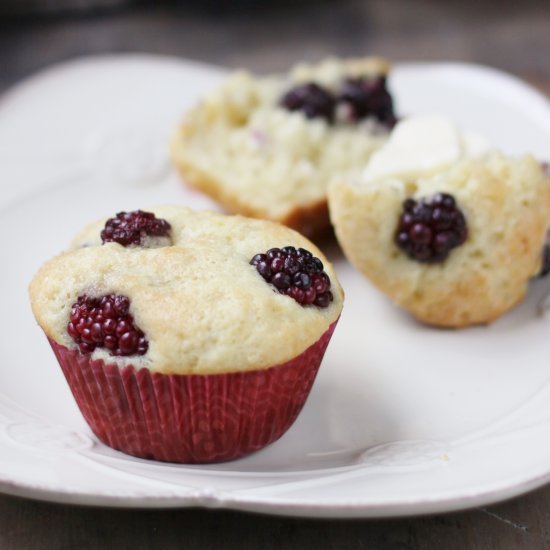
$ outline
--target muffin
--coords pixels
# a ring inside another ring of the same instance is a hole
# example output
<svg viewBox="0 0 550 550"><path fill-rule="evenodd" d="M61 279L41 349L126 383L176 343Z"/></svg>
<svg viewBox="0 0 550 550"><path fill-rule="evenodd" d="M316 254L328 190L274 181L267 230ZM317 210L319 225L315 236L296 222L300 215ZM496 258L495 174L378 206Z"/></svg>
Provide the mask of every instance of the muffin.
<svg viewBox="0 0 550 550"><path fill-rule="evenodd" d="M168 206L127 213L89 225L75 238L67 251L43 265L30 284L32 311L51 344L83 416L99 439L113 448L138 457L181 463L206 463L233 459L261 448L278 439L295 420L305 402L342 308L343 294L331 265L313 244L294 231L275 223Z"/></svg>
<svg viewBox="0 0 550 550"><path fill-rule="evenodd" d="M386 86L389 63L376 58L346 60L328 59L316 65L298 65L285 76L257 77L245 71L235 72L213 93L188 113L173 138L171 145L172 158L187 183L211 196L230 212L279 222L296 229L310 238L320 238L332 232L327 209L327 186L333 175L364 165L373 151L383 143L395 121L392 98Z"/></svg>
<svg viewBox="0 0 550 550"><path fill-rule="evenodd" d="M550 180L533 157L510 158L493 150L478 136L461 132L447 119L435 116L419 116L402 121L395 128L387 144L374 155L362 174L348 180L335 181L329 191L330 211L338 239L346 255L356 268L396 303L425 324L447 327L461 327L492 322L523 299L530 278L540 272L545 235L550 222Z"/></svg>

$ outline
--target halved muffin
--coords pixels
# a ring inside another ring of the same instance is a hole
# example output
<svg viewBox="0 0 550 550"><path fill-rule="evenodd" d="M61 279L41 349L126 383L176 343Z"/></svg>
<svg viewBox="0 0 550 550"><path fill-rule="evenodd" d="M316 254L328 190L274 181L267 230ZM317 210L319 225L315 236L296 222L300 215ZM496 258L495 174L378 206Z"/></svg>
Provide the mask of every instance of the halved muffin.
<svg viewBox="0 0 550 550"><path fill-rule="evenodd" d="M492 322L523 299L529 279L540 271L545 234L550 223L550 180L533 157L510 158L491 149L478 137L459 132L451 122L441 117L413 117L398 124L386 146L373 156L362 174L348 180L337 180L329 189L330 212L338 239L348 259L371 281L397 304L425 323L439 326L456 327Z"/></svg>
<svg viewBox="0 0 550 550"><path fill-rule="evenodd" d="M208 194L231 212L276 221L294 228L309 237L319 238L331 231L327 207L327 186L333 176L364 165L370 156L385 140L389 130L395 122L392 99L385 84L390 65L385 61L375 58L345 60L329 59L317 65L298 65L285 76L258 77L243 71L233 73L219 88L188 113L173 138L171 145L172 158L187 183Z"/></svg>

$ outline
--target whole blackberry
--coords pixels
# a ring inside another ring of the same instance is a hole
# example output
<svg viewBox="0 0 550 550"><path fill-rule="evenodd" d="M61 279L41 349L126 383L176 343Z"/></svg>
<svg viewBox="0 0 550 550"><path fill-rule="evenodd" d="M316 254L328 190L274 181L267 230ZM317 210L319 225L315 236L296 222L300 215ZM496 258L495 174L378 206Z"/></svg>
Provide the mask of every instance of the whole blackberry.
<svg viewBox="0 0 550 550"><path fill-rule="evenodd" d="M381 123L390 128L394 126L397 120L394 111L392 98L386 86L386 79L383 75L369 78L352 78L345 80L338 96L337 101L347 107L347 116L352 121L357 121L371 116L377 119Z"/></svg>
<svg viewBox="0 0 550 550"><path fill-rule="evenodd" d="M403 208L395 235L395 243L411 258L421 262L430 263L444 262L452 249L464 243L468 235L466 220L451 194L437 193L431 199L425 198L420 200L408 199L404 201Z"/></svg>
<svg viewBox="0 0 550 550"><path fill-rule="evenodd" d="M144 334L134 323L133 316L129 313L130 301L126 296L112 294L97 298L92 298L85 295L79 296L77 302L73 304L69 322L67 326L67 332L78 346L82 354L93 352L98 347L108 349L111 355L118 356L141 355L145 354L148 348L148 342Z"/></svg>
<svg viewBox="0 0 550 550"><path fill-rule="evenodd" d="M333 301L333 296L330 290L331 282L320 259L314 256L308 251L302 248L297 249L292 246L286 246L282 248L273 248L264 253L256 254L249 263L254 266L266 282L270 283L282 294L289 296L302 305L312 304L325 309Z"/></svg>
<svg viewBox="0 0 550 550"><path fill-rule="evenodd" d="M309 83L303 85L297 86L289 90L284 96L281 101L281 105L290 111L302 111L307 118L324 118L331 123L333 121L336 102L331 93L316 83Z"/></svg>
<svg viewBox="0 0 550 550"><path fill-rule="evenodd" d="M130 212L118 212L115 217L107 220L104 228L101 232L101 238L103 243L110 242L116 242L124 246L137 245L141 245L146 236L153 237L168 237L171 226L166 220L156 218L153 213L138 210Z"/></svg>

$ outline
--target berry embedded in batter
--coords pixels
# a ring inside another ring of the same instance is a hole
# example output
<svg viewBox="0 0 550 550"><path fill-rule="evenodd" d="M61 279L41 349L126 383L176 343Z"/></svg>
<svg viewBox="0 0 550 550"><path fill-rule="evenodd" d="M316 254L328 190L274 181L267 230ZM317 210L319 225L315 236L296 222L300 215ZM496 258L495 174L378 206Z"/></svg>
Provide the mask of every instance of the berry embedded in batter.
<svg viewBox="0 0 550 550"><path fill-rule="evenodd" d="M110 242L117 242L123 246L138 245L143 245L146 237L169 237L171 226L166 220L157 218L152 213L139 210L130 212L118 212L115 217L108 219L101 233L101 238L103 243Z"/></svg>
<svg viewBox="0 0 550 550"><path fill-rule="evenodd" d="M307 118L323 118L330 122L333 121L336 102L331 93L316 83L310 83L297 86L288 91L281 100L281 105L290 111L302 111Z"/></svg>
<svg viewBox="0 0 550 550"><path fill-rule="evenodd" d="M437 193L431 198L424 198L419 200L409 199L404 201L395 236L395 243L411 258L420 262L429 263L435 263L444 261L452 249L463 244L467 238L468 234L466 220L452 195L444 193Z"/></svg>
<svg viewBox="0 0 550 550"><path fill-rule="evenodd" d="M148 348L148 342L143 332L135 325L133 317L129 312L130 300L126 296L111 294L96 299L85 295L79 296L77 302L73 304L69 322L67 326L67 332L78 346L82 354L92 353L97 348L105 348L114 356L144 355Z"/></svg>
<svg viewBox="0 0 550 550"><path fill-rule="evenodd" d="M270 283L282 294L289 296L302 305L314 305L325 309L333 301L333 296L330 290L331 282L329 277L324 270L323 262L305 249L287 246L282 248L273 248L264 253L256 254L249 263L253 265L266 282Z"/></svg>
<svg viewBox="0 0 550 550"><path fill-rule="evenodd" d="M394 111L392 98L386 86L386 80L385 76L376 76L367 78L352 78L345 80L337 99L339 103L347 107L347 118L355 122L368 117L374 117L382 124L389 128L393 128L397 121Z"/></svg>

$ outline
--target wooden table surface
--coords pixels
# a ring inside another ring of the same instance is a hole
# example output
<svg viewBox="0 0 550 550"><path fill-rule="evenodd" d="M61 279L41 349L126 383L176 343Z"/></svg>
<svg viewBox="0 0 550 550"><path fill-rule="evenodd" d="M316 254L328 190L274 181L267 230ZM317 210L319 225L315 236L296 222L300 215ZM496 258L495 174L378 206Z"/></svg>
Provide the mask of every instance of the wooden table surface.
<svg viewBox="0 0 550 550"><path fill-rule="evenodd" d="M219 2L232 8L216 9L212 0L206 12L185 2L91 15L0 19L0 91L39 69L56 62L86 54L139 51L181 56L232 67L243 66L262 72L283 70L298 59L315 60L330 54L347 55L380 54L395 60L456 60L492 65L520 76L550 95L550 3L546 0L500 1L436 0L303 1L287 2L284 8L278 2L249 2L246 10L241 3ZM382 520L311 520L271 517L233 512L190 509L158 511L118 510L57 505L0 495L0 550L127 548L245 549L276 548L370 548L386 550L449 549L550 549L550 485L512 501L465 512L421 518ZM255 3L263 8L250 9Z"/></svg>

